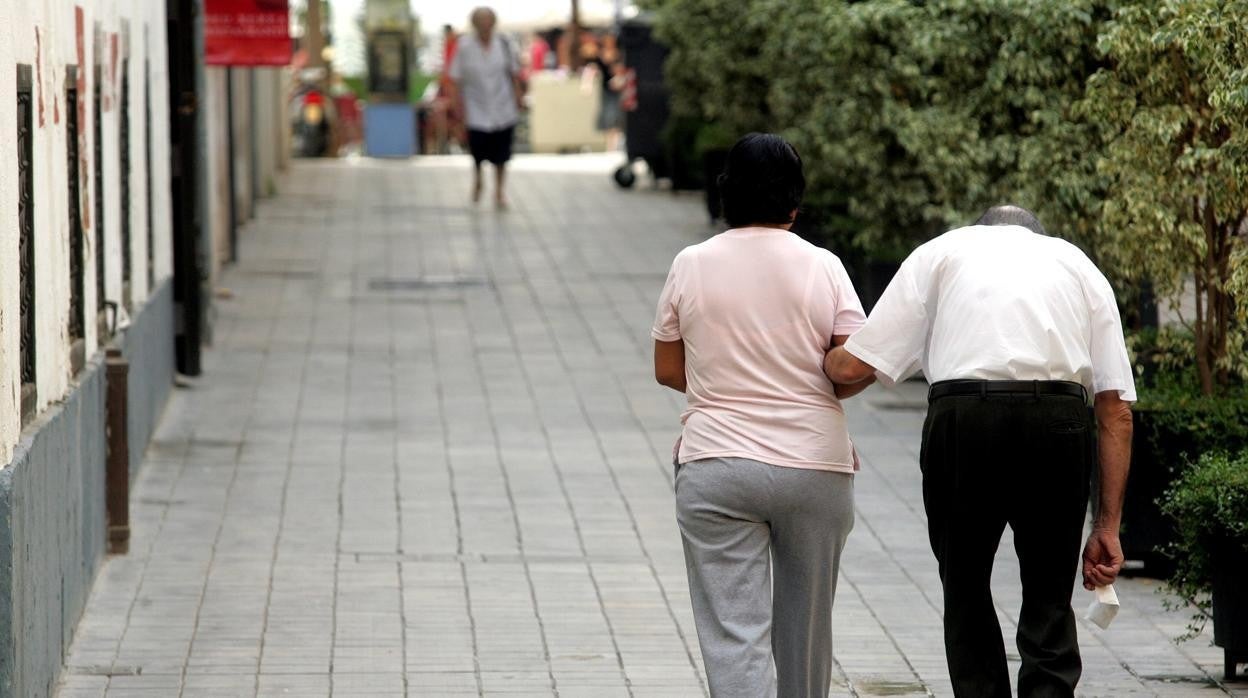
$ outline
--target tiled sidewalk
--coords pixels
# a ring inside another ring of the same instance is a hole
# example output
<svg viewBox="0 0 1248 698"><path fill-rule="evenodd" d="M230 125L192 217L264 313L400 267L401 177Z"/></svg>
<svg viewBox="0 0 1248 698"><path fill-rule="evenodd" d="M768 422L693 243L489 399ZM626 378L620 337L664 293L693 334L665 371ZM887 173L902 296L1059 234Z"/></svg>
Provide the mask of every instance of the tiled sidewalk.
<svg viewBox="0 0 1248 698"><path fill-rule="evenodd" d="M467 163L453 158L397 163L354 161L297 164L285 188L243 235L242 261L224 276L233 299L219 301L215 343L203 378L175 394L134 490L132 552L106 565L76 638L60 696L446 695L695 696L705 693L672 505L670 453L680 402L651 379L649 326L654 302L674 252L710 234L697 198L644 190L620 192L609 181L610 159L530 157L517 162L511 212L466 207ZM916 463L922 388L873 389L851 403L851 426L866 460L857 485L859 519L847 553L836 606L837 695L949 695L941 639L939 586L924 527ZM1177 647L1168 640L1184 626L1184 616L1164 612L1151 582L1121 583L1125 607L1110 632L1080 624L1085 654L1084 695L1219 695L1220 655L1204 638ZM996 585L1002 624L1011 635L1018 597L1007 539Z"/></svg>

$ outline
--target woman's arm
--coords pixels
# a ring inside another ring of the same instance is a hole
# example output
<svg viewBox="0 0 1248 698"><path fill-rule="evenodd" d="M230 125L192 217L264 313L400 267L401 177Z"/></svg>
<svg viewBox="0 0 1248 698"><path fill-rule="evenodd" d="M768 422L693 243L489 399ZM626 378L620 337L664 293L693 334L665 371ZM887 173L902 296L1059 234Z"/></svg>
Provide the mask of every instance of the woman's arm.
<svg viewBox="0 0 1248 698"><path fill-rule="evenodd" d="M655 376L658 383L682 393L686 392L685 351L683 340L678 340L670 342L655 340L654 357Z"/></svg>
<svg viewBox="0 0 1248 698"><path fill-rule="evenodd" d="M866 377L850 383L844 383L834 382L834 387L837 398L843 400L854 396L861 392L874 383L876 379L874 373L868 373ZM833 348L842 346L848 339L850 335L835 335L833 338ZM829 375L830 380L832 375L828 370L827 357L825 354L825 362L824 367L825 375Z"/></svg>

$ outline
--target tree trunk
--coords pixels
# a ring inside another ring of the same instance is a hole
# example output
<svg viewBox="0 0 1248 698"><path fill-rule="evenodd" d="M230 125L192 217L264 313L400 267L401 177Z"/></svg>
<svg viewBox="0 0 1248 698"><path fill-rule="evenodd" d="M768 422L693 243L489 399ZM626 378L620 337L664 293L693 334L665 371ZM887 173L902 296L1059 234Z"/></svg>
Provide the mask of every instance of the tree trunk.
<svg viewBox="0 0 1248 698"><path fill-rule="evenodd" d="M1208 289L1206 273L1206 261L1198 258L1194 274L1196 314L1194 326L1194 334L1196 361L1201 388L1201 392L1206 395L1212 394L1213 389L1212 370L1208 357L1209 337L1207 315L1208 298L1207 297Z"/></svg>
<svg viewBox="0 0 1248 698"><path fill-rule="evenodd" d="M569 26L570 42L570 54L569 59L571 68L575 71L580 69L584 63L581 54L581 32L580 9L579 0L571 0L571 17Z"/></svg>

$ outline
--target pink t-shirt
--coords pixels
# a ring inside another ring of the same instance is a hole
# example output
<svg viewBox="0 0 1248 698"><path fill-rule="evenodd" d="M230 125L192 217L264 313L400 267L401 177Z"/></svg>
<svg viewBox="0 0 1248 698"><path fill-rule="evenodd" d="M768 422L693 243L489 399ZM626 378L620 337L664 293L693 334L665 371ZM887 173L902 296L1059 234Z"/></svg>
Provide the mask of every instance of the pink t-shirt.
<svg viewBox="0 0 1248 698"><path fill-rule="evenodd" d="M658 305L652 336L659 341L684 340L687 383L687 407L681 417L683 428L676 459L682 463L711 457L741 457L779 466L854 472L854 455L840 402L821 367L833 335L850 335L864 325L865 315L842 263L832 252L811 245L792 233L766 228L732 229L680 252L673 262Z"/></svg>

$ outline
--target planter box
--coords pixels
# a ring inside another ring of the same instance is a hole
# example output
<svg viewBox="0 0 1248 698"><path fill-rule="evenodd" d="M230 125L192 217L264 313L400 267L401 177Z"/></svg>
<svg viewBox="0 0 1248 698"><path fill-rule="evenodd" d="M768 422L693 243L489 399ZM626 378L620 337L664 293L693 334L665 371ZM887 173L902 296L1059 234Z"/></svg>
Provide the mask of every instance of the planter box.
<svg viewBox="0 0 1248 698"><path fill-rule="evenodd" d="M1167 578L1174 570L1174 565L1162 551L1176 539L1174 522L1162 514L1158 501L1174 480L1185 462L1184 455L1195 456L1192 441L1183 435L1156 429L1152 410L1135 411L1132 450L1132 461L1126 490L1120 538L1125 558L1132 563L1129 573L1156 578Z"/></svg>
<svg viewBox="0 0 1248 698"><path fill-rule="evenodd" d="M1224 649L1225 675L1226 680L1235 680L1237 676L1237 663L1248 663L1248 580L1248 550L1230 541L1223 540L1212 546L1214 561L1212 584L1212 595L1214 630L1214 643Z"/></svg>
<svg viewBox="0 0 1248 698"><path fill-rule="evenodd" d="M865 263L862 278L860 299L866 312L870 313L900 268L901 262L897 261L868 258Z"/></svg>

